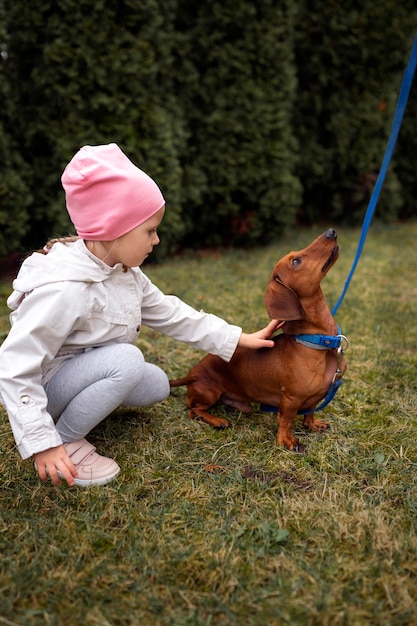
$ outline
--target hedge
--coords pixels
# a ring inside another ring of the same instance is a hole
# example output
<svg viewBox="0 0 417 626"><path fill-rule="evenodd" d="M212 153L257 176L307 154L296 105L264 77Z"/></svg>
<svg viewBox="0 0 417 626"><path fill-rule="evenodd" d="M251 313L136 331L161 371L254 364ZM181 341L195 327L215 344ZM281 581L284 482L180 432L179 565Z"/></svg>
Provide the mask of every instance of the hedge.
<svg viewBox="0 0 417 626"><path fill-rule="evenodd" d="M0 39L1 51L0 92L3 104L0 115L0 257L15 250L40 246L46 238L73 232L66 213L60 177L66 163L81 145L117 142L130 158L159 182L167 201L167 212L162 227L157 259L186 247L257 244L276 238L297 224L358 222L363 215L383 154L403 72L417 27L417 9L407 0L399 6L391 0L375 3L367 0L357 9L338 1L284 0L230 0L196 3L186 0L62 0L58 3L48 0L0 0ZM404 130L377 210L385 220L416 216L415 156L417 152L414 108L404 119Z"/></svg>

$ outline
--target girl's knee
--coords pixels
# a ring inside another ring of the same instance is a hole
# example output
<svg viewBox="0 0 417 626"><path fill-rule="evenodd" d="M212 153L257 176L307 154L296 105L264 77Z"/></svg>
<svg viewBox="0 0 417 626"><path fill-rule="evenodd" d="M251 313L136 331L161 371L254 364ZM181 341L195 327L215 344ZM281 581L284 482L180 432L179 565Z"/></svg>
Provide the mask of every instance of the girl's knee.
<svg viewBox="0 0 417 626"><path fill-rule="evenodd" d="M162 396L161 400L164 400L169 397L170 393L170 386L169 379L165 372L161 370L159 371L162 373L161 382L161 392Z"/></svg>
<svg viewBox="0 0 417 626"><path fill-rule="evenodd" d="M142 362L144 362L144 358L142 353L140 349L136 345L128 343L117 344L117 350L122 358L125 358L129 360L139 359Z"/></svg>
<svg viewBox="0 0 417 626"><path fill-rule="evenodd" d="M153 364L146 363L147 374L147 378L150 383L158 396L158 400L153 401L161 401L166 399L170 394L170 386L168 377L166 373L159 367Z"/></svg>
<svg viewBox="0 0 417 626"><path fill-rule="evenodd" d="M116 354L114 354L115 361L115 365L124 368L129 371L134 371L143 370L145 362L144 356L139 348L132 344L120 344Z"/></svg>
<svg viewBox="0 0 417 626"><path fill-rule="evenodd" d="M124 404L128 406L148 406L166 399L170 393L170 389L169 380L166 374L162 369L155 365L150 363L145 363L143 376L136 387L126 399Z"/></svg>

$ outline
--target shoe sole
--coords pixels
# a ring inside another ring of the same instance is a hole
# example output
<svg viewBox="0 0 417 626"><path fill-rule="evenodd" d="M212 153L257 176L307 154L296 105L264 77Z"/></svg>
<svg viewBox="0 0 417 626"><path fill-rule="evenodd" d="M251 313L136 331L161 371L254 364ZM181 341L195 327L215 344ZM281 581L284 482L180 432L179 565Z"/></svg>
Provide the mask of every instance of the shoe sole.
<svg viewBox="0 0 417 626"><path fill-rule="evenodd" d="M95 485L104 485L112 481L118 476L120 472L120 468L112 474L101 478L90 479L86 479L74 478L74 485L79 486L85 487ZM58 476L62 479L64 478L58 470Z"/></svg>

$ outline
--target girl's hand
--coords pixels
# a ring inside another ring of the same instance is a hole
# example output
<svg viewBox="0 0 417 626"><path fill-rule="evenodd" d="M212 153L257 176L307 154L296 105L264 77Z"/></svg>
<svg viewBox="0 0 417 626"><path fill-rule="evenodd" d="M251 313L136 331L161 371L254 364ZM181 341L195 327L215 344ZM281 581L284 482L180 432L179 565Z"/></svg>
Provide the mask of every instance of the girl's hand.
<svg viewBox="0 0 417 626"><path fill-rule="evenodd" d="M53 482L57 486L60 482L59 471L70 487L74 485L74 479L77 475L76 469L66 451L64 444L41 452L35 453L34 456L36 468L40 477L44 482L49 476Z"/></svg>
<svg viewBox="0 0 417 626"><path fill-rule="evenodd" d="M271 320L268 325L264 328L254 333L248 334L242 332L239 340L238 345L242 347L246 347L254 349L265 348L265 347L270 348L274 347L275 343L270 338L277 329L281 327L281 322L277 320Z"/></svg>

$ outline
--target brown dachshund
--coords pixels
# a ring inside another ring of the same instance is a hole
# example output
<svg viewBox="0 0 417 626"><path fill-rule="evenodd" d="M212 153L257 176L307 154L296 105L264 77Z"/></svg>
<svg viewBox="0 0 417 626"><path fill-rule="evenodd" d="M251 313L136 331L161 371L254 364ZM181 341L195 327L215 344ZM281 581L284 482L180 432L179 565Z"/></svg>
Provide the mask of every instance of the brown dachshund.
<svg viewBox="0 0 417 626"><path fill-rule="evenodd" d="M298 413L309 411L304 417L303 425L314 431L322 431L329 427L327 423L314 418L313 410L328 392L335 380L341 379L346 367L342 346L338 346L338 328L332 316L321 289L320 282L339 257L337 234L333 229L329 229L301 251L290 253L277 262L266 289L265 304L270 318L285 321L282 334L275 337L275 347L256 350L238 347L229 363L216 356L207 354L185 377L170 382L171 387L188 385L186 403L189 409L189 417L199 417L216 428L225 428L231 426L227 420L212 416L207 410L218 401L247 413L250 409L248 403L257 402L278 408L278 423L277 442L288 449L301 452L305 449L292 435L292 425ZM323 345L315 345L316 337L318 342Z"/></svg>

